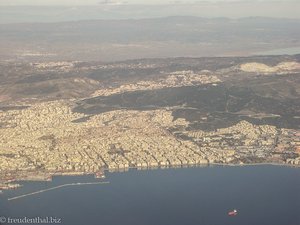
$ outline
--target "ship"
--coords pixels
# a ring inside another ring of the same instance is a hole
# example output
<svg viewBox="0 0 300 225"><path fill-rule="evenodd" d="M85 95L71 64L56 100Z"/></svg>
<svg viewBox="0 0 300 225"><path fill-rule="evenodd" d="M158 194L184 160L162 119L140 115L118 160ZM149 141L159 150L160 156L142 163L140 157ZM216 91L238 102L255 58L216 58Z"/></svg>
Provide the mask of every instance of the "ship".
<svg viewBox="0 0 300 225"><path fill-rule="evenodd" d="M98 178L105 179L105 175L103 171L101 171L96 173L95 174L95 178Z"/></svg>
<svg viewBox="0 0 300 225"><path fill-rule="evenodd" d="M236 216L238 213L236 209L233 210L228 212L228 216Z"/></svg>

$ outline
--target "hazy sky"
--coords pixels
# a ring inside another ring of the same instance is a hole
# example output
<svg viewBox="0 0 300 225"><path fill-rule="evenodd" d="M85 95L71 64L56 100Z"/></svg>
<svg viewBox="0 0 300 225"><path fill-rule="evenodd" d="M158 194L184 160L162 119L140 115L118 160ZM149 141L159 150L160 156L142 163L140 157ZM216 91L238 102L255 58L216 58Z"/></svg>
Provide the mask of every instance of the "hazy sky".
<svg viewBox="0 0 300 225"><path fill-rule="evenodd" d="M118 4L152 4L150 5L157 4L191 4L207 2L211 2L215 3L220 2L238 2L236 1L245 2L296 2L300 0L0 0L0 5L90 5L109 4L113 4L111 5Z"/></svg>
<svg viewBox="0 0 300 225"><path fill-rule="evenodd" d="M218 17L240 18L245 17L262 17L285 18L295 18L300 19L300 0L0 0L0 24L9 23L36 22L53 22L83 20L112 19L129 19L150 18L172 16L194 16L211 18ZM30 6L53 6L57 5L61 7L27 7ZM26 6L26 8L20 7L4 7L7 6Z"/></svg>

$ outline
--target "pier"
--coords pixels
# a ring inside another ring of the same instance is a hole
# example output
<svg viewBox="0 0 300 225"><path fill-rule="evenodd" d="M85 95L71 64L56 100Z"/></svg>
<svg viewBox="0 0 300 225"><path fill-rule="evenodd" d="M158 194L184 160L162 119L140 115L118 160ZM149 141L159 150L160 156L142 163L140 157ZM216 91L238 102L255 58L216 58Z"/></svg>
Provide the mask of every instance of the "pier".
<svg viewBox="0 0 300 225"><path fill-rule="evenodd" d="M10 198L8 198L8 201L16 200L22 198L34 195L39 194L53 190L62 188L71 186L75 186L92 185L107 184L111 183L107 181L108 182L98 182L82 183L75 183L65 184L57 186L50 188L37 191L31 193L25 194Z"/></svg>

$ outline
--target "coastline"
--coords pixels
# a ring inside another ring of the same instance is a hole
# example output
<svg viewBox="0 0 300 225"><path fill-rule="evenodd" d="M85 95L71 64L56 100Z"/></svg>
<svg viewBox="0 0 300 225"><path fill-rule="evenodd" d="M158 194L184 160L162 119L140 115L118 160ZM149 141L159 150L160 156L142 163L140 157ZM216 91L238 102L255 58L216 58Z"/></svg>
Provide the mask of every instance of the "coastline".
<svg viewBox="0 0 300 225"><path fill-rule="evenodd" d="M126 172L133 169L138 170L149 170L172 169L194 168L201 167L211 167L215 166L230 167L242 167L265 166L277 166L295 168L300 168L300 165L294 164L264 162L261 163L254 163L240 164L226 163L228 164L220 163L195 164L190 164L178 166L174 166L170 165L170 166L147 167L130 167L122 169L118 169L112 170L107 168L103 168L103 170L96 172L81 172L69 171L63 172L47 173L43 178L39 173L38 179L33 179L33 176L29 179L24 178L20 178L15 180L4 183L3 182L2 187L0 183L0 190L2 191L16 189L24 186L19 184L16 182L25 181L42 181L51 182L54 176L82 176L93 175L97 179L105 179L105 173Z"/></svg>

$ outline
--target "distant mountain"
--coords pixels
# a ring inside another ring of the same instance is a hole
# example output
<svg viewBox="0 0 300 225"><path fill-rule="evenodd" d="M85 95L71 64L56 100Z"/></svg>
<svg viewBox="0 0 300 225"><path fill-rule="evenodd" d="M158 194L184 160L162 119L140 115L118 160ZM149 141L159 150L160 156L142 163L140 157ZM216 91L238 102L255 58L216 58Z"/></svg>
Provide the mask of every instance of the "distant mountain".
<svg viewBox="0 0 300 225"><path fill-rule="evenodd" d="M116 19L132 19L153 18L173 16L198 16L210 18L217 17L224 17L237 18L254 16L265 17L288 18L300 18L299 13L300 2L298 0L292 1L288 0L276 1L273 0L269 1L240 0L228 1L179 1L148 1L152 4L138 4L142 2L137 0L135 4L126 4L126 3L118 5L108 4L101 4L101 0L98 5L75 5L75 1L69 1L72 5L54 5L54 2L65 2L63 1L36 1L31 5L23 5L29 1L11 0L0 0L0 24L11 23L48 22L78 21L79 20L97 20L101 19L105 20ZM51 3L53 5L42 4L46 2ZM90 1L80 1L86 4ZM15 2L15 7L13 2Z"/></svg>
<svg viewBox="0 0 300 225"><path fill-rule="evenodd" d="M101 20L70 22L50 23L12 24L0 25L0 46L2 50L0 57L4 59L27 59L32 60L42 58L48 60L81 60L85 61L92 60L108 61L143 58L190 56L194 57L203 56L226 56L249 55L268 50L300 46L300 28L300 20L292 19L277 19L256 17L239 19L217 18L211 19L196 17L167 17L154 19L106 20Z"/></svg>

